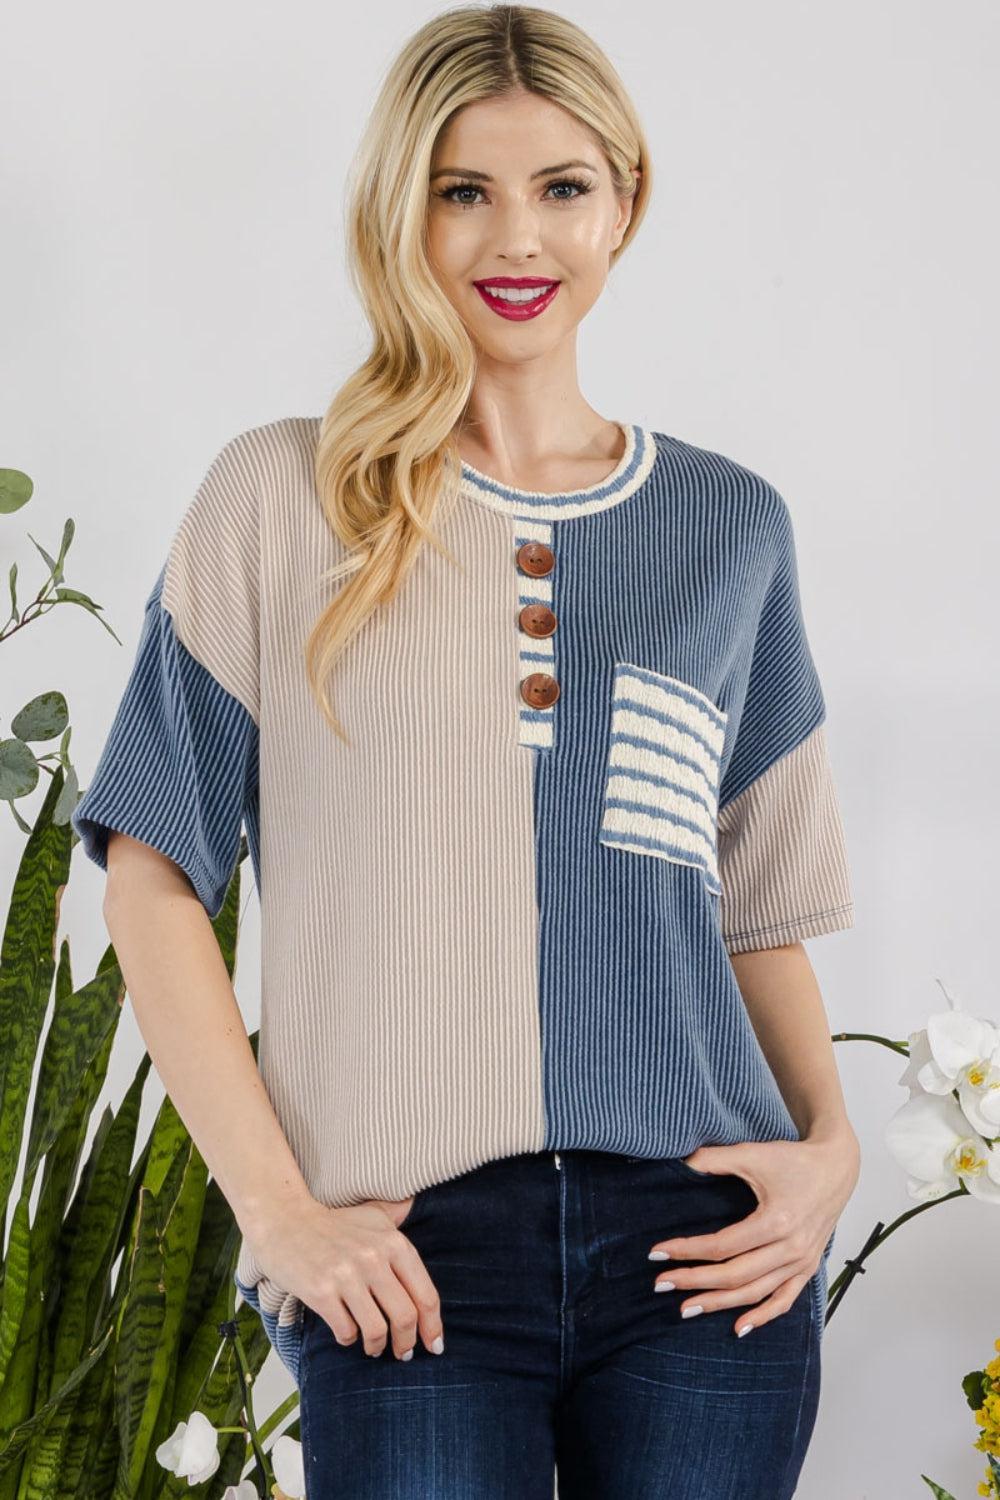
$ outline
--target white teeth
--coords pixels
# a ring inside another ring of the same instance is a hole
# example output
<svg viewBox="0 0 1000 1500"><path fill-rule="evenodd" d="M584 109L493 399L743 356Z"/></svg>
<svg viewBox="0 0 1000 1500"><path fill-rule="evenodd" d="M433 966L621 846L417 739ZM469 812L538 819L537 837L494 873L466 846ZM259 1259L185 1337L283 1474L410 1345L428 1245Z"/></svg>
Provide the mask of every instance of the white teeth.
<svg viewBox="0 0 1000 1500"><path fill-rule="evenodd" d="M485 290L493 297L510 302L519 303L529 302L543 295L547 294L555 283L540 287L528 288L517 288L495 287L487 284Z"/></svg>

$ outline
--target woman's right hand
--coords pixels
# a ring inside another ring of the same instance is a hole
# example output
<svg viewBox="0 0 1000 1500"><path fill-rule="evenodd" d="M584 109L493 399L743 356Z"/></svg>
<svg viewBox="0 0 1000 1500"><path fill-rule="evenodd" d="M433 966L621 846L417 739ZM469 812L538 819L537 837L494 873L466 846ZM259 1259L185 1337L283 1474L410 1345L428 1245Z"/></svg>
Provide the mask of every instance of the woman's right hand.
<svg viewBox="0 0 1000 1500"><path fill-rule="evenodd" d="M403 1222L414 1199L370 1200L333 1209L310 1197L293 1210L287 1208L262 1232L246 1238L265 1276L291 1291L329 1325L339 1343L349 1346L361 1336L366 1354L377 1356L384 1351L391 1326L393 1352L397 1358L411 1359L418 1332L430 1353L444 1351L439 1295L416 1248L397 1225Z"/></svg>

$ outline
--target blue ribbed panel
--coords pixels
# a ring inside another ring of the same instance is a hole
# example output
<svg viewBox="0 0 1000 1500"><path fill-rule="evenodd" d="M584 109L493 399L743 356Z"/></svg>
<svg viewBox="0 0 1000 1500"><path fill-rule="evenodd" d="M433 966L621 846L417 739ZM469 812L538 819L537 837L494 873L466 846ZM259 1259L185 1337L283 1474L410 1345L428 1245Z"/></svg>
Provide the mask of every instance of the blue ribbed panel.
<svg viewBox="0 0 1000 1500"><path fill-rule="evenodd" d="M798 744L826 718L824 698L803 625L792 524L787 506L782 503L775 512L772 526L774 569L759 615L750 674L745 688L745 701L732 729L737 740L722 785L719 806L723 807L765 772L774 761Z"/></svg>
<svg viewBox="0 0 1000 1500"><path fill-rule="evenodd" d="M700 1144L799 1137L753 1030L720 934L718 886L703 857L706 824L679 798L654 812L650 827L665 834L671 815L688 845L660 836L618 847L601 835L614 795L615 689L627 663L640 669L633 691L673 692L672 715L647 721L662 736L652 755L672 745L676 772L696 771L734 795L807 734L822 714L822 701L798 606L791 534L784 499L765 482L727 459L660 435L661 459L643 488L621 505L553 526L555 642L560 684L554 749L534 758L540 997L547 1149L583 1147L654 1156L687 1154Z"/></svg>
<svg viewBox="0 0 1000 1500"><path fill-rule="evenodd" d="M162 569L146 604L141 634L131 672L89 786L70 817L87 856L106 870L108 830L122 831L164 853L184 870L211 918L216 917L237 863L241 825L244 820L258 889L260 884L258 795L259 730L247 709L200 664L177 637L173 621L160 599L164 574Z"/></svg>

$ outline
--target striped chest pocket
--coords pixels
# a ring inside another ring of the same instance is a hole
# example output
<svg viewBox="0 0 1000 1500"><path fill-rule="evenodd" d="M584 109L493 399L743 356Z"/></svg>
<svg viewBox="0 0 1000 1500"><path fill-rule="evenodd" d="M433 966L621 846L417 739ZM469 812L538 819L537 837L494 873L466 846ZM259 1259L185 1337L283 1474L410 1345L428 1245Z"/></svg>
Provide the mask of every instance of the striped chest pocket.
<svg viewBox="0 0 1000 1500"><path fill-rule="evenodd" d="M610 733L599 840L605 845L700 868L710 893L721 894L717 855L717 819L721 761L727 716L711 699L686 682L627 662L614 664Z"/></svg>

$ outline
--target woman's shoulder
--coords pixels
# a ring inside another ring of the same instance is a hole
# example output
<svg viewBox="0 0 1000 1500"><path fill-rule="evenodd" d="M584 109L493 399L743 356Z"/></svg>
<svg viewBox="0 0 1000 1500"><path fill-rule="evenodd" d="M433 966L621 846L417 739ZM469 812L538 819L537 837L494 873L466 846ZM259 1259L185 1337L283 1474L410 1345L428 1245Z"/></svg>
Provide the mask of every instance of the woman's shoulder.
<svg viewBox="0 0 1000 1500"><path fill-rule="evenodd" d="M242 531L247 542L253 534L255 546L263 546L276 527L303 525L316 508L315 460L322 418L318 416L292 416L273 419L235 432L214 454L190 509L204 516L207 529L230 534L235 526Z"/></svg>
<svg viewBox="0 0 1000 1500"><path fill-rule="evenodd" d="M653 432L668 481L668 488L692 507L709 516L736 538L745 542L755 540L764 545L775 545L790 530L791 514L785 497L772 481L749 465L721 451L657 430Z"/></svg>
<svg viewBox="0 0 1000 1500"><path fill-rule="evenodd" d="M267 487L302 472L312 474L322 418L318 416L293 416L277 418L243 429L230 438L222 450L256 477L259 486Z"/></svg>

